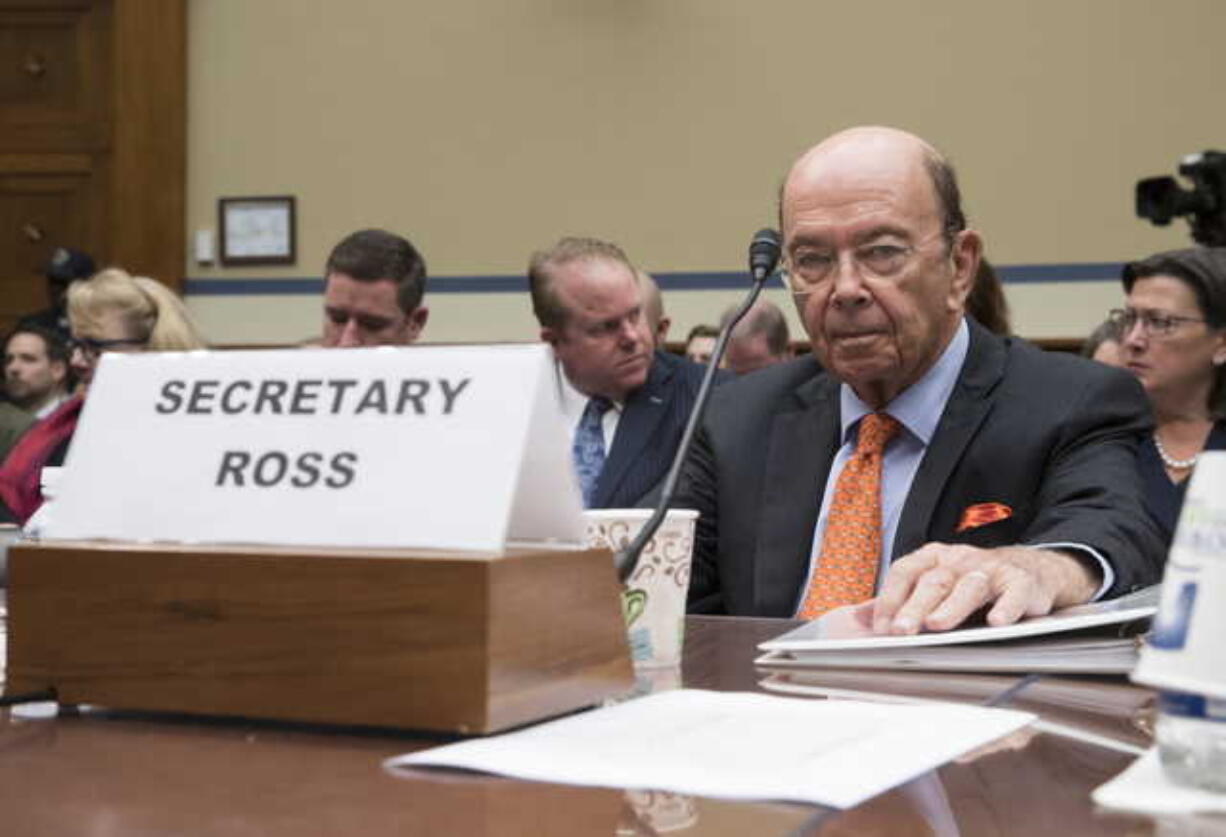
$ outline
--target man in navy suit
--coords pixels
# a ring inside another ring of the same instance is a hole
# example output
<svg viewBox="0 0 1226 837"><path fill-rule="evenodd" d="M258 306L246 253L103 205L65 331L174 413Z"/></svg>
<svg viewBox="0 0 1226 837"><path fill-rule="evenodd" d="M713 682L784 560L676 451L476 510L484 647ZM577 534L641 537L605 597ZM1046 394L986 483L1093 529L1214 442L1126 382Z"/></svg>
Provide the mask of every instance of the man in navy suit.
<svg viewBox="0 0 1226 837"><path fill-rule="evenodd" d="M528 273L534 312L540 325L540 338L552 346L557 360L559 401L573 429L572 450L586 508L633 507L647 502L666 474L676 450L704 370L676 356L654 350L654 341L645 311L645 292L633 266L618 245L594 239L569 237L532 256Z"/></svg>
<svg viewBox="0 0 1226 837"><path fill-rule="evenodd" d="M696 611L765 616L813 616L842 605L864 605L861 613L877 633L912 634L922 630L949 630L980 611L996 626L1157 582L1165 548L1141 504L1135 461L1138 440L1151 423L1140 387L1119 371L1039 351L1021 341L997 338L964 316L981 249L979 234L966 227L953 170L939 152L912 134L885 128L860 128L835 134L800 158L785 181L780 208L785 276L811 342L813 357L778 365L722 386L713 398L674 505L700 510L689 606Z"/></svg>

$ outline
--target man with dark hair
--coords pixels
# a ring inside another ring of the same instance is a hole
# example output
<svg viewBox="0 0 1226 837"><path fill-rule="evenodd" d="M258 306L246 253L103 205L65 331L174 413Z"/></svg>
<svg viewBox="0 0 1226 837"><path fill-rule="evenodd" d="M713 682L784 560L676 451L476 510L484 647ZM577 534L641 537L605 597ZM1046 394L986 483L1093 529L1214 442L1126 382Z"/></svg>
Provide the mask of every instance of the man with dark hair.
<svg viewBox="0 0 1226 837"><path fill-rule="evenodd" d="M1005 624L1099 597L1118 595L1158 581L1165 551L1161 535L1143 508L1136 468L1137 440L1151 426L1145 400L1135 381L1114 369L993 335L965 316L965 305L982 247L979 234L965 227L952 168L936 150L916 136L888 128L858 128L838 133L811 149L792 167L780 196L785 276L814 354L740 379L716 392L674 504L700 511L690 594L691 610L812 619L838 607L863 605L859 614L878 634L949 630L983 610L990 625Z"/></svg>
<svg viewBox="0 0 1226 837"><path fill-rule="evenodd" d="M67 399L70 376L68 347L55 332L38 326L26 325L15 328L5 340L3 354L5 392L11 402L37 419L45 417Z"/></svg>
<svg viewBox="0 0 1226 837"><path fill-rule="evenodd" d="M792 358L789 333L786 319L780 309L767 299L759 299L746 313L731 334L725 351L724 360L726 367L738 376L784 362ZM739 304L734 304L725 311L721 318L720 329L724 328L735 314Z"/></svg>
<svg viewBox="0 0 1226 837"><path fill-rule="evenodd" d="M706 324L700 324L693 327L687 335L684 355L694 363L704 364L708 363L713 353L720 331L717 327Z"/></svg>
<svg viewBox="0 0 1226 837"><path fill-rule="evenodd" d="M534 254L528 269L530 293L542 340L552 346L558 363L559 404L573 427L572 450L574 464L586 508L628 507L645 503L667 473L701 380L702 369L684 360L656 350L644 308L644 288L626 254L614 244L590 238L564 238L551 248Z"/></svg>
<svg viewBox="0 0 1226 837"><path fill-rule="evenodd" d="M344 347L411 344L418 339L428 317L428 309L422 302L426 279L425 263L418 251L403 237L378 229L365 229L350 234L334 247L325 266L325 288L322 345L326 347Z"/></svg>

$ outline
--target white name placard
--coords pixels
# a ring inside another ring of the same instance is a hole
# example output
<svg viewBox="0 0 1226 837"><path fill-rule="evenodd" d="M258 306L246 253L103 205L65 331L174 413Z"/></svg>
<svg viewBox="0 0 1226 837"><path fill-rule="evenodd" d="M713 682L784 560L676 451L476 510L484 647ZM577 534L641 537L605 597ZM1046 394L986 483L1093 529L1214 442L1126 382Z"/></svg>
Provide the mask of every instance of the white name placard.
<svg viewBox="0 0 1226 837"><path fill-rule="evenodd" d="M578 544L582 539L581 502L570 465L569 436L556 401L552 356L544 345L119 354L104 354L87 399L43 533L48 538L96 538L188 542L433 548L497 552L510 541L553 541Z"/></svg>

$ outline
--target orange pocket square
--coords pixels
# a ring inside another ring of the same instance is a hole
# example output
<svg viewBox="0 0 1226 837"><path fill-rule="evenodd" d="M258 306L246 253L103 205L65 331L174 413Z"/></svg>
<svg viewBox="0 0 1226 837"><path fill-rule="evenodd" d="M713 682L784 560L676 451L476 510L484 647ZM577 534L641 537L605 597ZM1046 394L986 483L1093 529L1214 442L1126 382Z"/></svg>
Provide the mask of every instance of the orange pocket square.
<svg viewBox="0 0 1226 837"><path fill-rule="evenodd" d="M957 529L959 533L1012 517L1013 510L1008 506L1002 503L988 502L971 505L965 508L963 512Z"/></svg>

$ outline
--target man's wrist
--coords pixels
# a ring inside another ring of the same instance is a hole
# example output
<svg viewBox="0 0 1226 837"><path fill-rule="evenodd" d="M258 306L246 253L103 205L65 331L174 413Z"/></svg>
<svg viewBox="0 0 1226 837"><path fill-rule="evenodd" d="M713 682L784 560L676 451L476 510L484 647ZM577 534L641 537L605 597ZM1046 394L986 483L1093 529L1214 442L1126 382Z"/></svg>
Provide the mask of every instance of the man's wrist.
<svg viewBox="0 0 1226 837"><path fill-rule="evenodd" d="M1103 573L1095 556L1089 553L1075 548L1061 547L1043 547L1040 551L1045 561L1051 568L1056 578L1053 587L1053 609L1063 608L1086 603L1096 598L1103 587Z"/></svg>

